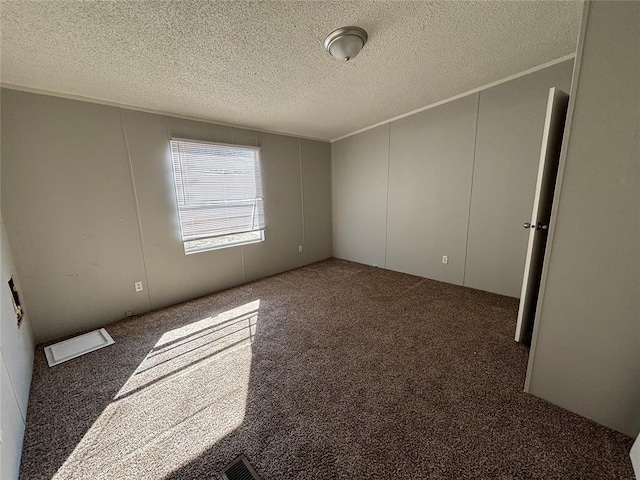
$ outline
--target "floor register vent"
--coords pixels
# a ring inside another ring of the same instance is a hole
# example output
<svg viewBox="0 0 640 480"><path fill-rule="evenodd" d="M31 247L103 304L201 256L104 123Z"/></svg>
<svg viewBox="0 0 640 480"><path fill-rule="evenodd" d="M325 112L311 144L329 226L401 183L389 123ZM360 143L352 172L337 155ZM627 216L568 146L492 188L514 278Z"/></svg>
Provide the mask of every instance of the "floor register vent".
<svg viewBox="0 0 640 480"><path fill-rule="evenodd" d="M50 367L51 367L104 347L111 345L115 343L113 339L103 327L101 329L86 333L57 343L44 348L46 358Z"/></svg>
<svg viewBox="0 0 640 480"><path fill-rule="evenodd" d="M220 474L221 480L260 480L260 478L245 456L241 455L228 465Z"/></svg>

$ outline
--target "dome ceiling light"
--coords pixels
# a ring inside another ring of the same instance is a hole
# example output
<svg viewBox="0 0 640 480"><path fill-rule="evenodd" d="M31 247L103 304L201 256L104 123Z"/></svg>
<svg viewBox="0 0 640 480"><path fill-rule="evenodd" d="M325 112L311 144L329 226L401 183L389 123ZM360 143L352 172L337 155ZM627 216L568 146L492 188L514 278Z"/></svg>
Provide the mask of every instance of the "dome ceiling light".
<svg viewBox="0 0 640 480"><path fill-rule="evenodd" d="M329 34L324 41L324 48L335 58L344 61L348 61L356 56L367 42L368 36L365 30L356 26L346 26L338 29Z"/></svg>

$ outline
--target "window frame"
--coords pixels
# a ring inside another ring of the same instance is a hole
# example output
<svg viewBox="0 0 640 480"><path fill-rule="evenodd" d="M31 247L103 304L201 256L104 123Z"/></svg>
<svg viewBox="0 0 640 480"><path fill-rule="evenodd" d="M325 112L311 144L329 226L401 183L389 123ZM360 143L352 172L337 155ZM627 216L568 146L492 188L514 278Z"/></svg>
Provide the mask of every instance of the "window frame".
<svg viewBox="0 0 640 480"><path fill-rule="evenodd" d="M178 218L178 225L180 232L180 237L185 255L190 255L209 251L235 247L263 242L266 240L266 215L263 209L263 215L265 218L262 228L241 232L237 232L207 237L199 239L185 240L182 225L182 219L180 211L180 202L177 185L176 167L176 163L173 157L172 142L178 142L196 144L201 144L247 151L255 152L258 169L257 176L259 176L261 182L260 189L263 190L262 174L261 169L262 164L261 157L261 150L259 146L232 144L220 142L207 141L175 136L169 136L169 156L171 164L172 178L172 184L174 195L176 202L176 211ZM260 234L251 239L225 242L224 239L228 239L235 236L253 233ZM204 243L199 248L187 245L199 242ZM255 198L261 200L264 208L264 195ZM216 245L215 239L222 240ZM253 173L255 180L256 174L255 169Z"/></svg>

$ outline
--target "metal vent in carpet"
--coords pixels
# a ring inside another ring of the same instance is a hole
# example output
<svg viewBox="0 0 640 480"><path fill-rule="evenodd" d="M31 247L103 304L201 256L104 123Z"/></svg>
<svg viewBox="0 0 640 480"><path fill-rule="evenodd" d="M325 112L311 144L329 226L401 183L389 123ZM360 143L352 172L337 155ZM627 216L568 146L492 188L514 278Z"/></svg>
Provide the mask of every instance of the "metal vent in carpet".
<svg viewBox="0 0 640 480"><path fill-rule="evenodd" d="M222 480L260 480L260 478L247 459L244 455L241 455L228 465L220 474Z"/></svg>

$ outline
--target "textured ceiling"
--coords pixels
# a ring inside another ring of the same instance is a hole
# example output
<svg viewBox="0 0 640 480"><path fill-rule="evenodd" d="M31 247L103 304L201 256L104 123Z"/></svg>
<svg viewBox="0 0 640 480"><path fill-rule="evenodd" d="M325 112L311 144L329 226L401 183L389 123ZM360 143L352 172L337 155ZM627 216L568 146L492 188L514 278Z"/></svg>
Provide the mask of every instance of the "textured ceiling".
<svg viewBox="0 0 640 480"><path fill-rule="evenodd" d="M581 14L581 2L530 1L328 2L137 2L2 1L1 80L5 85L58 92L226 123L331 140L367 126L478 87L574 52ZM321 46L326 35L338 27L354 24L367 29L370 40L358 57L349 62L339 62L328 55Z"/></svg>

